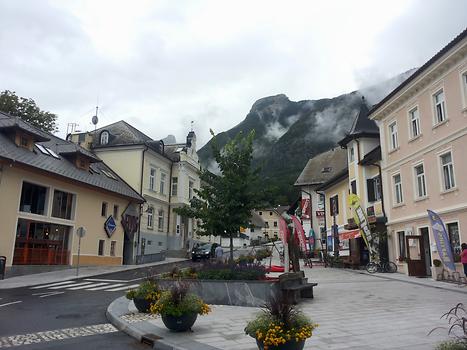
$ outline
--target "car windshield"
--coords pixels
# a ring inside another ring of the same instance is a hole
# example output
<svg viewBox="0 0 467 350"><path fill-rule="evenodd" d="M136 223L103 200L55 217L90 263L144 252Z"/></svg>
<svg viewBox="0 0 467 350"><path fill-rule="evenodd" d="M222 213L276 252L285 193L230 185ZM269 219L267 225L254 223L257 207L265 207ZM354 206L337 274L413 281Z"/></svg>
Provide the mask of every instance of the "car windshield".
<svg viewBox="0 0 467 350"><path fill-rule="evenodd" d="M198 247L195 247L196 250L210 250L212 245L210 244L205 244Z"/></svg>

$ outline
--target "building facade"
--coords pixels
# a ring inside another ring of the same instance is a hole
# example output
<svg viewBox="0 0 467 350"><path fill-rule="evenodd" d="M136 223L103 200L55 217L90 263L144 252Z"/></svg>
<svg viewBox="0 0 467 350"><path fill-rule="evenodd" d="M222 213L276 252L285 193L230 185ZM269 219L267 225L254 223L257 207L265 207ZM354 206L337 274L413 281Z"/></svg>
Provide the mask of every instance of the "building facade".
<svg viewBox="0 0 467 350"><path fill-rule="evenodd" d="M138 235L138 255L147 256L159 254L164 251L186 249L191 245L195 228L195 223L194 219L183 217L174 212L174 208L187 204L194 194L195 189L200 189L200 167L196 149L196 135L192 130L188 135L185 143L173 144L166 144L161 140L154 140L124 121L121 121L102 127L92 132L69 135L70 140L85 145L108 164L131 186L147 201L141 209L141 223Z"/></svg>
<svg viewBox="0 0 467 350"><path fill-rule="evenodd" d="M85 234L80 243L80 265L118 265L131 261L134 255L132 239L138 227L138 207L144 200L103 162L93 154L74 144L44 132L19 119L0 112L0 255L6 256L8 268L29 265L76 265L78 257L78 228L84 228Z"/></svg>
<svg viewBox="0 0 467 350"><path fill-rule="evenodd" d="M382 179L385 196L384 203L388 219L389 244L391 260L399 261L399 269L417 277L431 275L432 260L439 258L427 213L428 209L437 212L444 221L455 256L460 253L460 244L467 241L467 164L464 158L467 147L467 29L457 37L386 97L370 111L370 118L377 121L380 130L382 161Z"/></svg>

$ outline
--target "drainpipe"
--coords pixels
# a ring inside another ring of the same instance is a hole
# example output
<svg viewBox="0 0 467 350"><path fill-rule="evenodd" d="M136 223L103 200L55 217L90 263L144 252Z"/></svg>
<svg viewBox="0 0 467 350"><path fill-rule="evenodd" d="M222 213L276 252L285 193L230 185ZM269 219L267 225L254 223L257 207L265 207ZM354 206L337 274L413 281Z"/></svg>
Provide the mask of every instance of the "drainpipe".
<svg viewBox="0 0 467 350"><path fill-rule="evenodd" d="M170 227L171 207L171 203L172 187L172 183L173 165L173 161L171 160L169 184L168 193L168 215L167 224L166 243L166 251L168 251L168 246L169 234Z"/></svg>
<svg viewBox="0 0 467 350"><path fill-rule="evenodd" d="M137 244L136 259L136 264L138 264L138 257L140 252L140 248L141 228L142 214L143 204L141 204L140 207L140 218L138 228ZM144 170L144 166L145 154L148 149L148 147L146 144L145 148L142 153L141 173L140 182L140 190L139 192L142 197L143 195L142 190L143 190Z"/></svg>

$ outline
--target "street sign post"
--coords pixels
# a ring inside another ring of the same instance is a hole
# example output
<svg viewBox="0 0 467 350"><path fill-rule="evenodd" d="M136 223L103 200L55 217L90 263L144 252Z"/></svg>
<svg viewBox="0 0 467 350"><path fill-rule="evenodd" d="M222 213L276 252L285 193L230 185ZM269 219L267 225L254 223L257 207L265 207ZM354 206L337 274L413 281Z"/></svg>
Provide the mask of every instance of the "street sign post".
<svg viewBox="0 0 467 350"><path fill-rule="evenodd" d="M80 275L79 274L80 255L80 252L81 238L85 236L86 232L86 229L83 227L79 227L76 231L77 236L79 237L78 246L78 252L77 263L76 276Z"/></svg>

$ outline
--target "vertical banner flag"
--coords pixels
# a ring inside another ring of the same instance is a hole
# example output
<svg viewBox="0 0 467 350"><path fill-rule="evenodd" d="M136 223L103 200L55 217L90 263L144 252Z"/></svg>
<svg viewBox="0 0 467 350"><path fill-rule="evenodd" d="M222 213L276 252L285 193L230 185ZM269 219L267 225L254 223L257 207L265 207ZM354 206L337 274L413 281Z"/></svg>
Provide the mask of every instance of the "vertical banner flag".
<svg viewBox="0 0 467 350"><path fill-rule="evenodd" d="M360 203L360 200L358 196L354 194L350 194L348 200L349 205L354 209L354 218L361 231L361 234L368 248L370 255L375 253L374 248L368 243L371 241L373 242L376 237L374 237L370 229L367 217Z"/></svg>
<svg viewBox="0 0 467 350"><path fill-rule="evenodd" d="M315 234L313 229L311 228L309 232L308 243L309 243L310 251L312 251L314 250L315 242Z"/></svg>
<svg viewBox="0 0 467 350"><path fill-rule="evenodd" d="M284 247L285 247L288 245L288 241L289 235L287 224L284 218L282 217L280 217L279 222L279 234Z"/></svg>
<svg viewBox="0 0 467 350"><path fill-rule="evenodd" d="M294 224L296 234L297 234L299 241L300 246L302 251L304 252L308 252L308 247L306 243L306 240L304 230L301 224L299 219L296 216L292 215L292 220Z"/></svg>
<svg viewBox="0 0 467 350"><path fill-rule="evenodd" d="M434 237L435 239L440 259L445 266L452 271L456 271L453 255L452 249L446 229L442 220L439 215L434 212L430 210L427 210L430 220Z"/></svg>
<svg viewBox="0 0 467 350"><path fill-rule="evenodd" d="M310 200L309 198L305 198L301 200L301 213L302 211L301 218L304 219L309 220L311 217L311 211Z"/></svg>

